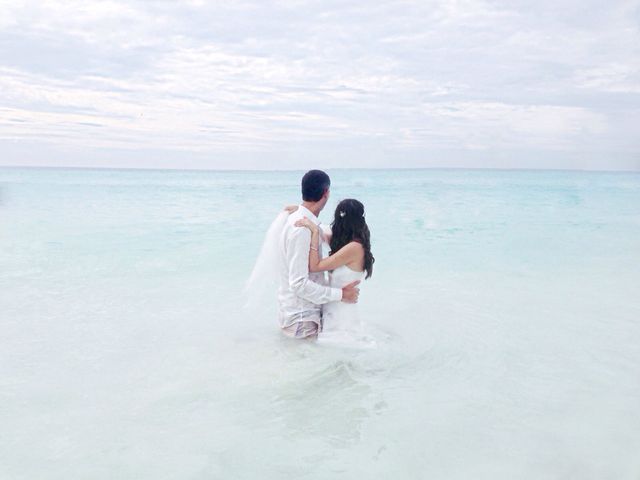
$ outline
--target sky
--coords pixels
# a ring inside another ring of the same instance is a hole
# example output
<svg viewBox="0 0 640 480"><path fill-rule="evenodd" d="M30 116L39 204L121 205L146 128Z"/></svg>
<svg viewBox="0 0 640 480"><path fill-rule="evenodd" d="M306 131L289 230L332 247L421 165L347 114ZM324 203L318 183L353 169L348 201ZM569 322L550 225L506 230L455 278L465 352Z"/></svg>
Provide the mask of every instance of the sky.
<svg viewBox="0 0 640 480"><path fill-rule="evenodd" d="M640 1L427 1L271 0L243 1L150 1L0 0L0 165L97 167L239 169L371 168L547 168L601 170L640 170Z"/></svg>

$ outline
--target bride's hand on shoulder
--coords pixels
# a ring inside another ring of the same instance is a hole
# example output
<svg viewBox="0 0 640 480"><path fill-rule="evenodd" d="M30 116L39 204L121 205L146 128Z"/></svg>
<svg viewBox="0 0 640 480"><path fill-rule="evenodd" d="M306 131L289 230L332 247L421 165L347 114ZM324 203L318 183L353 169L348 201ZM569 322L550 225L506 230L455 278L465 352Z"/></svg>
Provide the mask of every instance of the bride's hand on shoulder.
<svg viewBox="0 0 640 480"><path fill-rule="evenodd" d="M294 225L297 227L304 227L309 229L312 233L318 228L316 224L314 223L309 219L305 217L296 221Z"/></svg>
<svg viewBox="0 0 640 480"><path fill-rule="evenodd" d="M289 206L285 206L284 209L286 211L290 214L294 213L300 207L297 205L287 205Z"/></svg>

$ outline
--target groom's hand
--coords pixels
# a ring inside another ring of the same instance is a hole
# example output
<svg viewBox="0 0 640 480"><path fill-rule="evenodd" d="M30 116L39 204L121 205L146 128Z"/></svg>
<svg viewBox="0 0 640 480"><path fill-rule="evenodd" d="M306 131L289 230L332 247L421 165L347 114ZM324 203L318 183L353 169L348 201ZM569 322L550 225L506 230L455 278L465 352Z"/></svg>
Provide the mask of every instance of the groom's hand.
<svg viewBox="0 0 640 480"><path fill-rule="evenodd" d="M361 281L355 281L342 288L342 301L346 303L357 303L360 289L356 287Z"/></svg>

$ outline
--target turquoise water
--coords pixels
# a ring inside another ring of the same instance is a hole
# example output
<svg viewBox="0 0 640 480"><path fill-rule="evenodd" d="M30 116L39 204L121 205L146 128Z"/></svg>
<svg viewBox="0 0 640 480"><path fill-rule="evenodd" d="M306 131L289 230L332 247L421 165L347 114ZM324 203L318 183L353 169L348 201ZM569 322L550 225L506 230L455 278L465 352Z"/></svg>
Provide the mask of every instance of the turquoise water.
<svg viewBox="0 0 640 480"><path fill-rule="evenodd" d="M2 479L218 479L346 478L547 479L637 479L640 474L640 266L640 174L531 171L383 170L329 171L333 181L331 201L320 217L326 222L340 198L355 197L365 203L376 259L374 277L363 286L359 308L380 345L373 351L343 352L285 340L278 334L276 318L253 318L242 311L243 289L267 227L282 205L297 202L300 172L218 172L33 169L2 168L0 174L0 475Z"/></svg>

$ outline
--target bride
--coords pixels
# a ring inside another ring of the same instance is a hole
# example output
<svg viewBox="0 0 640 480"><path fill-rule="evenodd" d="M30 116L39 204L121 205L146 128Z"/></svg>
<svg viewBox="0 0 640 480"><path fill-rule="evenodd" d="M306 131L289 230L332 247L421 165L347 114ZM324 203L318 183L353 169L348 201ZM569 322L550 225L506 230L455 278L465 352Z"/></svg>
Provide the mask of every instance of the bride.
<svg viewBox="0 0 640 480"><path fill-rule="evenodd" d="M320 227L307 218L299 219L295 225L309 229L312 233L309 256L309 272L329 271L330 287L341 288L350 283L370 278L375 260L371 252L370 239L370 232L366 222L363 204L356 199L344 199L337 205L331 227L331 232L321 232ZM362 324L357 313L357 305L340 302L331 302L323 306L323 323L322 330L318 335L318 341L322 343L352 344L361 343L365 338ZM329 257L319 259L320 242L323 236L330 247Z"/></svg>

